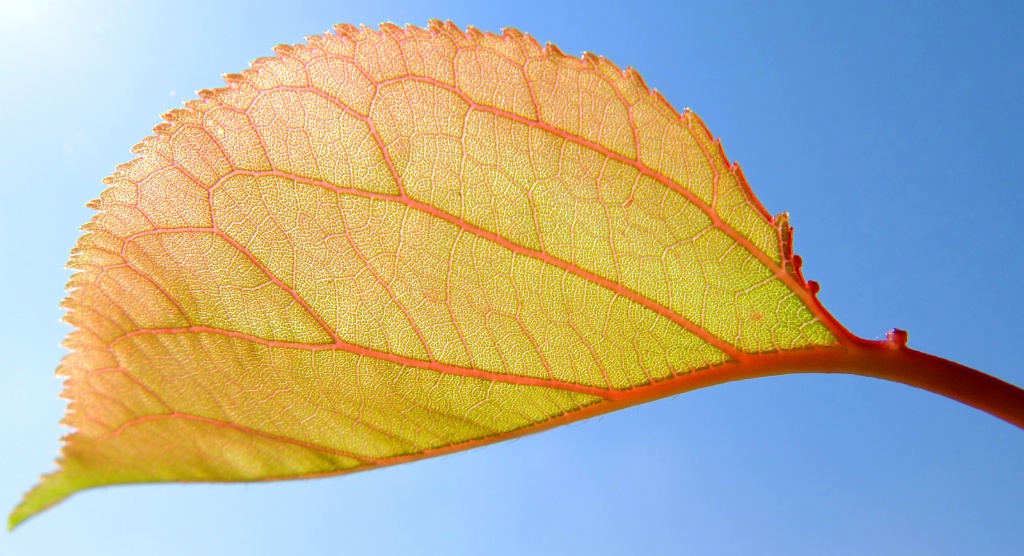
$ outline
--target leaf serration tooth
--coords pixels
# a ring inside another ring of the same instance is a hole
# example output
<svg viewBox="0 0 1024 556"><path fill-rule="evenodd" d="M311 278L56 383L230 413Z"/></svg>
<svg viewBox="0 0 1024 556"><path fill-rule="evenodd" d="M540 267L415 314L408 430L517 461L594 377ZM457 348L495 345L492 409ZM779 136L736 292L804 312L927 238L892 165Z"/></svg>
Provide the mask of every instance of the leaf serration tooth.
<svg viewBox="0 0 1024 556"><path fill-rule="evenodd" d="M401 27L392 22L388 21L380 24L379 28L382 34L386 35L393 38L397 38L402 36L406 34L406 31Z"/></svg>
<svg viewBox="0 0 1024 556"><path fill-rule="evenodd" d="M335 24L334 29L335 33L340 37L345 38L351 40L355 40L355 35L359 30L356 26L351 24L344 23L342 24Z"/></svg>
<svg viewBox="0 0 1024 556"><path fill-rule="evenodd" d="M279 60L281 58L272 57L269 56L265 57L258 58L250 63L251 67L256 70L259 70L269 63ZM285 56L284 54L280 56Z"/></svg>
<svg viewBox="0 0 1024 556"><path fill-rule="evenodd" d="M568 58L568 56L556 45L550 42L547 42L544 47L547 53L554 58Z"/></svg>
<svg viewBox="0 0 1024 556"><path fill-rule="evenodd" d="M504 36L508 39L519 40L524 38L524 33L513 27L506 27L502 29L502 31Z"/></svg>
<svg viewBox="0 0 1024 556"><path fill-rule="evenodd" d="M650 90L645 81L641 75L636 69L631 66L626 68L625 73L626 77L632 81L639 88L644 91L649 92Z"/></svg>

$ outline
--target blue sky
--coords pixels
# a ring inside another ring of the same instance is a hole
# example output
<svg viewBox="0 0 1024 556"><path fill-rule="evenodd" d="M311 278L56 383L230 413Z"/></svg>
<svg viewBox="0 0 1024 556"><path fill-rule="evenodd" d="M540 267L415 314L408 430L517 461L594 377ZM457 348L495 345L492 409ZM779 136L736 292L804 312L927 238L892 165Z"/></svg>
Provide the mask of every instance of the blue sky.
<svg viewBox="0 0 1024 556"><path fill-rule="evenodd" d="M59 322L67 256L107 175L169 110L281 44L326 31L336 22L421 24L434 17L491 30L514 26L575 55L586 49L635 67L677 107L694 109L740 163L758 196L771 212L790 211L806 276L822 284L821 300L850 330L878 339L893 325L910 331L910 345L1024 385L1021 361L1023 244L1019 239L1024 196L1024 5L1018 2L505 2L292 2L291 9L272 2L75 2L7 0L0 5L0 200L0 470L0 508L10 509L57 455L63 405L52 371L65 351L58 345L69 328ZM908 387L860 378L812 375L774 378L720 386L472 452L342 478L276 484L124 487L84 492L0 539L1 554L321 554L638 553L661 554L1021 554L1024 544L1024 432L982 413Z"/></svg>

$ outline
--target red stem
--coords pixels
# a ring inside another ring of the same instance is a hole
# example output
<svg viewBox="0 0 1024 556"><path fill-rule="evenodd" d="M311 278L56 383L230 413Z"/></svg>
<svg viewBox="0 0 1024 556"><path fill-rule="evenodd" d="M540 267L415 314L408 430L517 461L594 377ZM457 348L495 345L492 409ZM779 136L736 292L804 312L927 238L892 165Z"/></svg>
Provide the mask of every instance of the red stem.
<svg viewBox="0 0 1024 556"><path fill-rule="evenodd" d="M950 398L988 413L1024 430L1024 390L1016 386L960 364L911 349L894 341L876 342L856 339L846 344L833 348L786 351L754 356L741 363L726 364L664 381L642 390L638 396L627 391L609 397L615 402L632 405L709 386L745 379L796 373L840 373L877 378L908 385Z"/></svg>

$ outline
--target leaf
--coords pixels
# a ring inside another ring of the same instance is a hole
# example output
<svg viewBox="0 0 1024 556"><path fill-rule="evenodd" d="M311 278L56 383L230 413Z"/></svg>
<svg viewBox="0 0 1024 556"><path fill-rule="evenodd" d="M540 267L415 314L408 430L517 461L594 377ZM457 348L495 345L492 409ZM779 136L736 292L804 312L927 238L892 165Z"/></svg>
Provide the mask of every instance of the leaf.
<svg viewBox="0 0 1024 556"><path fill-rule="evenodd" d="M132 151L139 157L116 170L72 256L66 320L76 328L64 343L71 351L59 368L70 404L64 423L75 431L66 438L58 471L45 478L10 516L11 527L82 489L113 484L165 481L253 481L343 474L473 448L704 386L789 372L846 372L898 381L950 396L1024 427L1024 392L985 374L906 348L906 334L895 330L884 343L855 338L816 301L817 285L803 280L786 214L771 218L697 115L677 112L635 73L589 53L577 60L512 29L499 36L434 21L427 30L386 24L378 31L347 26L255 62L251 71L225 76L228 85L165 115L166 122Z"/></svg>

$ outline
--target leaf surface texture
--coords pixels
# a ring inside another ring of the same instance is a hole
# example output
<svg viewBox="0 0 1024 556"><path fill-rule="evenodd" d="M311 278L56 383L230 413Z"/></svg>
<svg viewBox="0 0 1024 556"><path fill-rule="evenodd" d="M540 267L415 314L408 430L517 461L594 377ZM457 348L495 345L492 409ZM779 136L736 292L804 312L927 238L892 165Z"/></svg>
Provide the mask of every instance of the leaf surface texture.
<svg viewBox="0 0 1024 556"><path fill-rule="evenodd" d="M571 58L512 29L498 36L435 21L426 29L385 25L379 30L346 26L253 63L253 69L225 76L229 84L173 112L111 177L73 254L66 320L76 328L65 342L71 352L60 366L70 403L61 467L32 491L11 518L16 523L83 488L120 483L163 481L235 481L322 476L360 470L464 449L595 415L644 398L655 387L726 364L742 364L763 354L836 345L840 330L818 306L791 253L791 232L784 217L772 219L751 193L740 171L694 113L678 113L634 73L595 55Z"/></svg>

